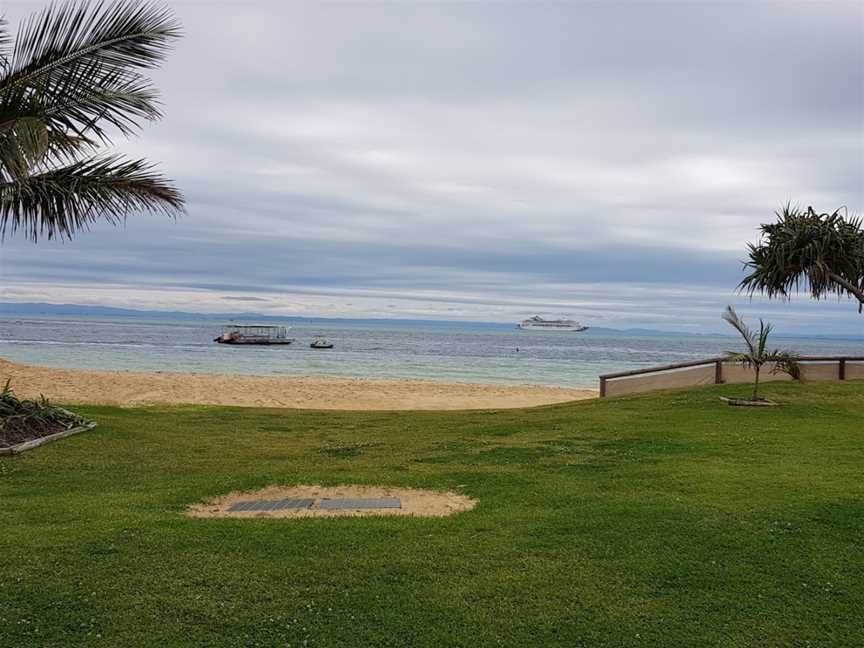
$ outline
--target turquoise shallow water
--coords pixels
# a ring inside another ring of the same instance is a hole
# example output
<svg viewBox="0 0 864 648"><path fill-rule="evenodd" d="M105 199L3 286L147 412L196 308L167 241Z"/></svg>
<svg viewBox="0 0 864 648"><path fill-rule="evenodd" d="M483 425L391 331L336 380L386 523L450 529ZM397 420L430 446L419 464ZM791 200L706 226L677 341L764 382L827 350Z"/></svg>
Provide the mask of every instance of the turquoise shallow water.
<svg viewBox="0 0 864 648"><path fill-rule="evenodd" d="M555 385L596 387L598 374L652 365L700 359L740 346L736 338L720 336L633 335L589 330L583 333L519 331L511 327L469 324L422 325L393 322L302 323L293 325L292 334L298 341L287 347L234 347L212 343L222 324L211 320L155 321L151 319L70 317L52 318L6 315L0 318L0 357L14 361L53 367L274 375L318 375L373 378L417 378L448 382ZM864 354L864 342L857 340L777 339L776 344L808 354ZM307 346L317 334L325 336L336 345L333 350L315 351Z"/></svg>

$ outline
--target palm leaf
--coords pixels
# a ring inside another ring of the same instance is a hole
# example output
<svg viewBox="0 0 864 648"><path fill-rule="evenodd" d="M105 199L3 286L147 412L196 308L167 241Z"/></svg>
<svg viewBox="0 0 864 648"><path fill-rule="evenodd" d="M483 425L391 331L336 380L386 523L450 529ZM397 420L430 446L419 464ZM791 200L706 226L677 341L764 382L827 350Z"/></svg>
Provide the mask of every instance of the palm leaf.
<svg viewBox="0 0 864 648"><path fill-rule="evenodd" d="M180 35L179 25L168 8L142 0L120 0L113 2L70 1L52 5L22 24L10 55L4 25L0 23L0 239L21 229L33 242L44 236L67 238L100 219L117 225L133 212L163 213L174 217L183 211L183 199L175 187L144 160L125 160L117 156L95 157L98 147L109 141L112 133L131 135L145 122L161 118L157 93L150 81L138 71L159 65L174 39Z"/></svg>
<svg viewBox="0 0 864 648"><path fill-rule="evenodd" d="M799 357L796 353L786 350L775 350L765 355L765 361L773 363L772 373L786 373L796 380L800 380L801 376L801 369L799 361Z"/></svg>
<svg viewBox="0 0 864 648"><path fill-rule="evenodd" d="M18 113L43 116L51 122L50 127L75 134L78 140L96 145L90 140L109 141L107 127L113 127L126 136L138 129L141 119L154 120L160 117L156 92L149 80L136 70L158 65L179 33L179 26L166 8L136 0L107 4L101 2L94 6L83 2L53 5L22 25L7 73L0 77L0 128Z"/></svg>
<svg viewBox="0 0 864 648"><path fill-rule="evenodd" d="M180 26L168 8L152 3L135 0L107 4L69 1L51 5L22 24L16 41L10 64L10 72L4 83L7 88L45 86L60 82L76 71L94 64L108 71L125 71L136 68L152 68L162 61L172 41L181 35Z"/></svg>
<svg viewBox="0 0 864 648"><path fill-rule="evenodd" d="M751 356L756 356L758 352L758 343L756 335L740 318L732 306L730 304L726 309L721 317L737 330L745 341Z"/></svg>
<svg viewBox="0 0 864 648"><path fill-rule="evenodd" d="M0 124L0 177L20 177L28 174L30 169L44 159L50 147L51 134L43 120L34 115L22 114L15 119Z"/></svg>
<svg viewBox="0 0 864 648"><path fill-rule="evenodd" d="M9 46L12 41L11 37L7 29L8 22L0 15L0 73L5 72L8 66L9 56Z"/></svg>
<svg viewBox="0 0 864 648"><path fill-rule="evenodd" d="M183 199L175 187L144 160L125 160L116 156L101 158L91 158L36 175L0 183L0 239L21 229L26 237L35 242L41 237L54 238L70 238L78 231L99 220L115 224L122 223L129 214L139 212L156 213L175 217L183 212Z"/></svg>
<svg viewBox="0 0 864 648"><path fill-rule="evenodd" d="M107 71L97 65L90 70L85 70L79 74L70 76L64 84L56 86L51 94L44 95L41 102L46 120L50 121L53 127L69 130L83 137L93 136L104 142L109 140L103 121L125 135L130 135L139 128L141 120L154 121L161 117L157 93L148 80L141 76Z"/></svg>
<svg viewBox="0 0 864 648"><path fill-rule="evenodd" d="M758 336L758 349L757 353L761 356L764 355L767 347L768 338L773 328L770 323L765 323L763 319L760 318L760 330Z"/></svg>
<svg viewBox="0 0 864 648"><path fill-rule="evenodd" d="M10 128L21 118L37 118L42 120L47 128L59 134L67 134L75 138L79 144L94 148L99 144L110 141L108 129L112 128L124 135L130 135L140 127L141 120L153 121L161 117L157 94L148 80L138 75L121 74L114 71L107 72L99 66L90 66L89 69L77 71L67 79L38 92L0 91L0 137L7 136Z"/></svg>
<svg viewBox="0 0 864 648"><path fill-rule="evenodd" d="M9 45L12 41L12 37L9 34L9 30L5 27L9 24L3 16L0 16L0 70L4 70L9 60Z"/></svg>
<svg viewBox="0 0 864 648"><path fill-rule="evenodd" d="M746 353L731 351L726 351L724 354L725 359L728 361L742 364L742 366L748 367L753 364L753 355Z"/></svg>
<svg viewBox="0 0 864 648"><path fill-rule="evenodd" d="M814 299L822 299L831 295L853 297L859 301L859 312L864 306L864 231L861 218L849 217L843 207L831 213L818 213L810 206L806 211L787 203L777 214L777 222L761 225L761 240L755 244L748 244L748 258L744 268L749 272L738 286L739 290L748 292L751 296L758 291L770 297L788 299L791 293L807 288Z"/></svg>
<svg viewBox="0 0 864 648"><path fill-rule="evenodd" d="M81 152L93 152L100 144L110 140L106 128L113 127L122 134L130 134L137 128L139 119L154 120L161 116L157 106L155 94L145 81L120 79L115 75L101 77L97 74L79 88L70 83L58 85L51 94L0 93L0 168L17 177L41 164L73 162Z"/></svg>

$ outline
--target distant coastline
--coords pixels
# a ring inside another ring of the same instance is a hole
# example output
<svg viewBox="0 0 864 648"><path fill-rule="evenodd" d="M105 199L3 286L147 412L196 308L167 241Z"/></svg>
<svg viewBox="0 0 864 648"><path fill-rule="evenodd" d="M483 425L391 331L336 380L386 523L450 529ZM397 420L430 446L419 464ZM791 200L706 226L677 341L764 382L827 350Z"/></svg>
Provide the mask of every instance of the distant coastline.
<svg viewBox="0 0 864 648"><path fill-rule="evenodd" d="M48 317L91 317L147 319L157 321L206 321L223 322L236 321L282 322L292 324L308 324L337 325L341 323L359 325L421 326L425 327L456 328L467 326L497 330L508 330L514 328L515 323L501 322L487 322L471 320L443 320L392 318L353 318L282 316L268 315L246 311L240 312L198 313L179 311L138 310L105 306L96 306L73 304L57 304L34 302L0 302L0 317L19 316ZM591 334L656 337L681 336L697 338L702 337L725 337L734 338L718 326L718 331L701 333L643 328L618 329L609 327L593 326L584 334ZM774 338L849 341L864 341L864 335L834 334L829 335L811 334L784 334L776 332Z"/></svg>

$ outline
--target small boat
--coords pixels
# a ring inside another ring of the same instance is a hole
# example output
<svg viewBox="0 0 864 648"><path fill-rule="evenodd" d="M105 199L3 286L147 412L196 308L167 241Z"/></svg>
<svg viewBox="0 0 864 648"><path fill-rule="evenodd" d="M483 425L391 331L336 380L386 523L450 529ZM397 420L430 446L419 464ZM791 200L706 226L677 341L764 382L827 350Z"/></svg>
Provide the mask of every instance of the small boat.
<svg viewBox="0 0 864 648"><path fill-rule="evenodd" d="M288 345L296 340L288 337L288 328L284 326L249 326L231 325L223 327L222 334L215 338L214 341L221 344L244 345Z"/></svg>
<svg viewBox="0 0 864 648"><path fill-rule="evenodd" d="M315 349L332 349L334 345L326 340L326 338L318 337L310 344L310 348Z"/></svg>

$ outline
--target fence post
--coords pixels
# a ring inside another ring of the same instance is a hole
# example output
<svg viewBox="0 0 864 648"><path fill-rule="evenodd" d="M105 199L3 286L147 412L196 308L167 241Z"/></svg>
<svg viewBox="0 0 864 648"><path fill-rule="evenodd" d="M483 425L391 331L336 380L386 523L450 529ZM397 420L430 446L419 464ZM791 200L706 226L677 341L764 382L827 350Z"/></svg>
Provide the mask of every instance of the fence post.
<svg viewBox="0 0 864 648"><path fill-rule="evenodd" d="M846 370L846 359L842 357L839 361L839 380L845 380Z"/></svg>
<svg viewBox="0 0 864 648"><path fill-rule="evenodd" d="M604 377L600 377L600 398L605 397L606 393L606 378Z"/></svg>
<svg viewBox="0 0 864 648"><path fill-rule="evenodd" d="M715 384L720 384L723 382L722 377L722 360L717 360L715 363Z"/></svg>

